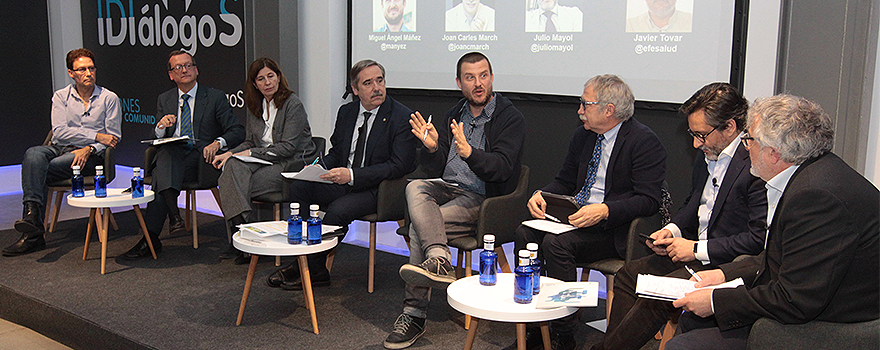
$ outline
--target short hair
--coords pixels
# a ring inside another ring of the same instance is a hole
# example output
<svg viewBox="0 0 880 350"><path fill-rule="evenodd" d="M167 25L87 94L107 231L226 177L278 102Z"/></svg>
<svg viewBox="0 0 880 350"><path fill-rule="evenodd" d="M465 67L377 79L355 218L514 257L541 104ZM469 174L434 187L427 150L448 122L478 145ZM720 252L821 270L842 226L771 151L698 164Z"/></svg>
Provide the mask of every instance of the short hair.
<svg viewBox="0 0 880 350"><path fill-rule="evenodd" d="M686 116L688 116L702 109L706 117L706 123L714 128L719 128L726 124L728 120L734 120L738 131L744 130L748 108L748 100L744 97L731 84L720 82L715 82L705 86L696 92L680 107L679 111Z"/></svg>
<svg viewBox="0 0 880 350"><path fill-rule="evenodd" d="M193 65L196 65L196 62L193 56L188 52L184 50L174 50L169 53L167 63L167 70L171 71L170 70L174 67L171 66L170 59L174 56L180 55L183 54L189 55L191 59Z"/></svg>
<svg viewBox="0 0 880 350"><path fill-rule="evenodd" d="M377 66L381 71L384 79L385 73L385 68L381 64L374 60L370 59L364 59L354 64L350 70L349 75L350 85L354 86L359 83L358 78L359 73L365 69L372 66Z"/></svg>
<svg viewBox="0 0 880 350"><path fill-rule="evenodd" d="M776 149L780 154L782 160L794 164L801 164L810 159L823 155L832 149L834 132L831 118L822 108L819 104L801 97L791 95L781 94L775 96L759 99L750 108L748 114L748 123L751 128L750 136L763 145Z"/></svg>
<svg viewBox="0 0 880 350"><path fill-rule="evenodd" d="M95 58L94 53L87 49L83 48L78 48L80 49L75 49L68 52L66 58L66 62L68 70L73 70L73 64L78 58L83 57L88 57L94 62Z"/></svg>
<svg viewBox="0 0 880 350"><path fill-rule="evenodd" d="M245 100L245 104L247 108L255 117L262 118L262 101L264 97L260 91L256 87L256 77L263 68L268 68L274 72L278 79L278 86L277 90L273 96L272 101L275 107L280 109L293 92L290 89L287 81L277 62L269 58L264 57L260 57L250 64L248 69L246 81L244 89Z"/></svg>
<svg viewBox="0 0 880 350"><path fill-rule="evenodd" d="M610 104L615 106L614 117L621 121L626 121L634 114L634 96L630 88L619 76L609 74L598 75L591 78L584 84L585 88L590 86L597 95L597 99L601 106Z"/></svg>
<svg viewBox="0 0 880 350"><path fill-rule="evenodd" d="M456 77L460 79L461 77L461 71L463 63L476 63L485 60L489 66L489 70L490 74L493 74L492 65L488 58L483 53L477 52L469 52L462 56L458 61L457 66Z"/></svg>

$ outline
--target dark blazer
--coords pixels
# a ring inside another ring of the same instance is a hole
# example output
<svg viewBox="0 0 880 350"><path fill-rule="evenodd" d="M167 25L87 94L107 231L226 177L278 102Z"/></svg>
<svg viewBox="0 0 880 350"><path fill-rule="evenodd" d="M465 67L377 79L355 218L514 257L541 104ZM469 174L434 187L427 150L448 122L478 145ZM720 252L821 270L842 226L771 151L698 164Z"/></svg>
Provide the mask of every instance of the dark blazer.
<svg viewBox="0 0 880 350"><path fill-rule="evenodd" d="M415 170L415 153L417 144L408 121L412 110L387 95L386 100L380 107L370 129L365 150L363 167L353 169L354 177L353 192L373 188L377 189L382 180L399 178ZM338 167L348 167L348 157L351 152L351 147L355 125L359 113L360 101L354 101L344 105L339 108L333 134L330 139L332 147L323 160L325 165L328 169Z"/></svg>
<svg viewBox="0 0 880 350"><path fill-rule="evenodd" d="M813 320L843 323L861 322L880 318L880 246L877 241L880 237L880 191L833 153L828 153L802 164L795 172L785 188L770 224L766 250L758 256L720 266L728 280L741 276L746 284L734 289L716 289L713 294L715 316L722 330L750 325L763 316L785 324L805 323Z"/></svg>
<svg viewBox="0 0 880 350"><path fill-rule="evenodd" d="M635 217L649 216L658 212L661 199L661 190L665 175L665 162L667 154L659 139L653 131L633 118L631 118L621 124L609 161L606 177L604 203L609 207L609 217L596 225L600 229L614 233L615 247L621 256L625 256L628 225ZM570 143L568 153L559 172L553 181L540 189L545 192L575 196L580 191L586 180L590 160L598 135L580 125L575 131Z"/></svg>
<svg viewBox="0 0 880 350"><path fill-rule="evenodd" d="M265 129L265 123L261 116L255 116L248 109L246 127L246 138L241 144L229 151L235 153L249 149L253 157L269 161L283 166L284 171L298 171L303 167L305 162L312 162L317 154L317 150L313 142L307 115L302 103L296 94L291 94L282 106L277 112L272 129L272 144L267 147L260 147L262 136Z"/></svg>
<svg viewBox="0 0 880 350"><path fill-rule="evenodd" d="M496 92L495 110L489 121L485 125L484 129L487 145L484 151L472 147L472 154L464 161L468 166L486 185L486 196L491 197L508 194L515 190L518 182L521 169L522 146L525 138L525 122L522 113L514 107L510 100ZM434 153L430 153L423 147L421 159L426 172L431 177L442 177L452 142L452 136L450 128L453 119L460 121L460 112L467 100L462 98L454 107L447 112L443 121L437 121L433 123L438 133L438 148Z"/></svg>
<svg viewBox="0 0 880 350"><path fill-rule="evenodd" d="M211 143L218 137L224 138L227 144L227 148L234 148L244 140L245 129L238 122L237 118L233 114L228 100L223 92L203 85L199 85L196 94L196 98L192 113L193 134L199 140L194 147L199 150ZM158 96L157 102L157 120L168 114L179 115L180 101L178 95L178 88L174 87ZM179 122L166 129L163 137L171 137L180 123Z"/></svg>
<svg viewBox="0 0 880 350"><path fill-rule="evenodd" d="M751 165L748 152L741 143L735 151L716 195L712 212L709 219L707 234L708 252L711 264L716 265L729 262L741 254L756 255L763 251L766 224L767 202L765 182L749 173ZM692 178L692 192L680 209L673 217L671 221L677 225L686 239L698 240L699 221L698 210L703 189L709 177L705 154L700 152L695 161Z"/></svg>

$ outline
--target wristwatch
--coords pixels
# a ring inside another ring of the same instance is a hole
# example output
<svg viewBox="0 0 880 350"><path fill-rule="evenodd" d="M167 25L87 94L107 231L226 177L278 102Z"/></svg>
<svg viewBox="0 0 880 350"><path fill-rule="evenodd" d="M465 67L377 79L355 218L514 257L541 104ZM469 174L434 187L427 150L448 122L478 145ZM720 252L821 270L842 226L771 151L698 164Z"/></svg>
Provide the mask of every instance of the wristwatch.
<svg viewBox="0 0 880 350"><path fill-rule="evenodd" d="M90 148L90 154L93 155L96 153L96 148L94 146L90 145L87 146Z"/></svg>
<svg viewBox="0 0 880 350"><path fill-rule="evenodd" d="M696 254L697 252L697 246L698 242L694 242L693 247L693 253Z"/></svg>

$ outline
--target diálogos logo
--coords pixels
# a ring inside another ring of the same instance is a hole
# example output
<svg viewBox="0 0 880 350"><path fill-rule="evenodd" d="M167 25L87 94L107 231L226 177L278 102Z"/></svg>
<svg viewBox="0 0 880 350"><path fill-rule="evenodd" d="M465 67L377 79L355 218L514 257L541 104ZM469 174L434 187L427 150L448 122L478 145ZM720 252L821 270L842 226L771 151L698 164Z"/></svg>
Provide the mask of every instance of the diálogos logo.
<svg viewBox="0 0 880 350"><path fill-rule="evenodd" d="M195 55L198 44L204 47L211 47L218 38L222 45L230 47L237 45L242 37L243 30L241 20L238 15L230 13L226 10L226 0L219 0L219 19L230 27L228 31L221 29L218 34L217 23L212 15L205 14L198 18L194 15L183 15L179 19L169 15L162 16L162 10L168 10L168 0L162 0L154 5L150 14L150 4L144 4L140 9L141 18L136 18L133 0L128 0L127 9L123 2L125 0L98 0L98 16L97 21L99 45L120 46L127 36L130 45L175 47L180 43L190 55ZM185 11L188 11L192 0L185 0ZM124 17L127 12L128 17L114 18L110 16L117 13Z"/></svg>

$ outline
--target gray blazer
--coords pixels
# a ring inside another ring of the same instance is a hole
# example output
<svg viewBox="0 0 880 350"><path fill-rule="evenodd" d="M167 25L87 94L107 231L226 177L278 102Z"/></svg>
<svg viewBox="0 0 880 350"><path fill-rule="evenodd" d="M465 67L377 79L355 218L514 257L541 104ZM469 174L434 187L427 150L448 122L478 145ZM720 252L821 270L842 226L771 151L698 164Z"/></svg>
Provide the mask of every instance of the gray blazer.
<svg viewBox="0 0 880 350"><path fill-rule="evenodd" d="M265 124L261 116L255 116L248 109L246 127L246 138L241 144L229 151L234 153L249 149L253 157L269 161L275 164L282 164L285 171L298 171L304 166L303 162L312 162L317 155L317 150L312 140L307 114L300 99L295 94L291 94L282 107L278 109L278 113L274 121L272 133L272 144L267 147L260 147L260 140L264 131Z"/></svg>

